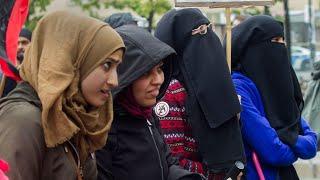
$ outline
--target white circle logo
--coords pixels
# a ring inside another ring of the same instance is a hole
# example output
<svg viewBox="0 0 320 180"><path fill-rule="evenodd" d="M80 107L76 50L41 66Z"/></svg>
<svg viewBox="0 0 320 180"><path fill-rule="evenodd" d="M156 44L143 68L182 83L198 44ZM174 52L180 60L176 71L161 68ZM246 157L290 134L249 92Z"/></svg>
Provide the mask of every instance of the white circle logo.
<svg viewBox="0 0 320 180"><path fill-rule="evenodd" d="M154 109L155 113L158 117L166 117L164 116L168 115L169 111L169 105L165 102L162 101L158 103L157 104Z"/></svg>

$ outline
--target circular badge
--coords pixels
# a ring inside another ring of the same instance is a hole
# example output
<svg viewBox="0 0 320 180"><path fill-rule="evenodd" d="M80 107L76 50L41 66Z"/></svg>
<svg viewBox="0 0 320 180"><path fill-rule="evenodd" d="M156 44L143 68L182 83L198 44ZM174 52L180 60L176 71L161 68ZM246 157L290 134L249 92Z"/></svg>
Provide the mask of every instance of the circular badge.
<svg viewBox="0 0 320 180"><path fill-rule="evenodd" d="M157 104L154 109L155 113L158 117L165 117L169 112L169 105L165 102L162 101L158 103Z"/></svg>

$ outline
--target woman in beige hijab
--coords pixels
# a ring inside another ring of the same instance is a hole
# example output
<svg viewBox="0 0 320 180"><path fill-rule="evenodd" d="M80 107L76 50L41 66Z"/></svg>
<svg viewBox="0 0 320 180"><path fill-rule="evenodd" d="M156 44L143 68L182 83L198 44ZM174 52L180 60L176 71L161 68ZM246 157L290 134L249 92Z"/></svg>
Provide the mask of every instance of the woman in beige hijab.
<svg viewBox="0 0 320 180"><path fill-rule="evenodd" d="M112 102L110 90L118 85L117 72L117 66L121 62L124 51L124 45L120 36L107 24L91 18L73 15L63 11L49 14L40 20L34 32L33 40L26 51L25 58L20 70L20 75L23 80L8 96L0 100L0 157L10 163L9 178L14 180L21 179L29 180L42 179L62 179L66 180L83 179L96 179L97 174L94 151L104 146L113 117Z"/></svg>

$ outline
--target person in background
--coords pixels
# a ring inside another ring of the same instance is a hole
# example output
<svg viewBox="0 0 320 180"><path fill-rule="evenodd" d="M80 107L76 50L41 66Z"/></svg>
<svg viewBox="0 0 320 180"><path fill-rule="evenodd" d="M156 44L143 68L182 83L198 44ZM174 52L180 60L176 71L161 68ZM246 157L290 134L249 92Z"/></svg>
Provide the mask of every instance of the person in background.
<svg viewBox="0 0 320 180"><path fill-rule="evenodd" d="M17 64L15 65L19 66L22 62L24 58L24 55L26 47L30 44L32 37L32 32L26 28L23 28L20 33L19 36L18 40L17 57L17 62L16 60Z"/></svg>
<svg viewBox="0 0 320 180"><path fill-rule="evenodd" d="M32 32L25 28L23 28L19 34L17 51L16 64L17 62L16 66L20 66L21 62L22 63L24 56L25 49L31 41L32 36ZM0 97L4 97L16 87L17 82L11 78L6 77L1 71L0 73Z"/></svg>
<svg viewBox="0 0 320 180"><path fill-rule="evenodd" d="M242 111L240 117L242 134L245 146L247 161L247 166L245 179L252 180L260 179L277 180L292 180L299 179L295 169L292 164L299 158L306 159L313 158L316 154L316 150L317 136L305 120L300 116L303 109L303 100L300 87L295 73L290 63L286 46L284 42L284 30L282 25L272 17L268 16L253 16L244 21L240 24L232 29L232 78L237 92L241 99L241 103Z"/></svg>
<svg viewBox="0 0 320 180"><path fill-rule="evenodd" d="M99 20L83 16L78 16L66 11L57 11L44 16L38 23L34 31L33 39L26 51L24 61L20 68L20 74L22 81L6 97L1 99L0 104L0 157L10 164L10 170L7 175L11 180L31 180L35 179L44 180L73 180L78 179L93 180L97 179L97 171L94 152L104 146L112 123L113 115L111 90L118 85L117 66L121 63L124 50L124 44L121 37L107 24Z"/></svg>
<svg viewBox="0 0 320 180"><path fill-rule="evenodd" d="M137 20L135 20L131 13L115 13L105 19L104 21L110 25L111 27L115 28L119 27L123 25L131 24L133 25L137 25Z"/></svg>
<svg viewBox="0 0 320 180"><path fill-rule="evenodd" d="M180 166L192 172L197 172L207 176L212 180L224 179L232 174L236 177L239 173L240 169L244 168L245 158L243 146L237 114L240 112L240 105L234 87L232 83L225 56L224 50L219 39L210 27L211 25L208 19L202 14L200 10L192 8L177 10L171 10L165 14L159 22L155 31L155 36L175 49L178 55L174 59L173 76L169 86L164 96L157 104L154 108L155 114L158 119L162 133L174 156L178 158ZM235 170L239 171L234 173Z"/></svg>
<svg viewBox="0 0 320 180"><path fill-rule="evenodd" d="M320 149L320 141L319 143L320 137L320 87L320 61L318 61L314 63L314 70L311 74L312 78L308 85L304 98L304 108L302 112L302 116L308 121L312 129L317 133L318 137L318 152Z"/></svg>
<svg viewBox="0 0 320 180"><path fill-rule="evenodd" d="M175 54L174 50L164 43L153 37L150 33L143 29L133 25L125 25L115 29L123 37L127 50L123 62L119 67L119 77L120 83L113 93L115 97L114 106L114 120L109 135L106 146L101 150L96 152L99 175L99 180L163 180L202 180L201 176L195 173L191 173L179 167L174 158L170 157L170 152L163 140L152 117L152 108L156 103L157 99L163 95L168 85L171 75L171 68L172 58Z"/></svg>

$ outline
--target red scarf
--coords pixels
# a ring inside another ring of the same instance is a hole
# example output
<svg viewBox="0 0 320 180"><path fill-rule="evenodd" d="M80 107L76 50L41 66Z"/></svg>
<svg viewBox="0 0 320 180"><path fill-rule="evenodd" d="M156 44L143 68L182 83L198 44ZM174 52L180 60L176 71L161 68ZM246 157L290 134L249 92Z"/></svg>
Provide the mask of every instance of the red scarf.
<svg viewBox="0 0 320 180"><path fill-rule="evenodd" d="M151 117L152 113L152 107L143 107L138 104L133 95L132 88L131 86L122 91L118 96L117 100L118 104L124 108L126 110L132 115L135 117L141 118L144 119L148 119Z"/></svg>
<svg viewBox="0 0 320 180"><path fill-rule="evenodd" d="M9 166L8 163L7 163L4 161L0 159L0 180L8 180L8 177L3 173L5 173L9 170Z"/></svg>

